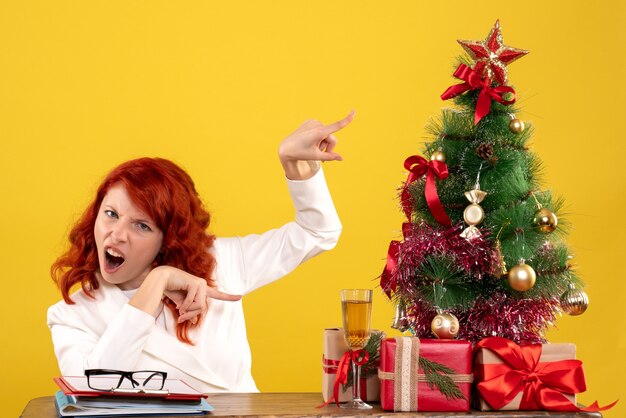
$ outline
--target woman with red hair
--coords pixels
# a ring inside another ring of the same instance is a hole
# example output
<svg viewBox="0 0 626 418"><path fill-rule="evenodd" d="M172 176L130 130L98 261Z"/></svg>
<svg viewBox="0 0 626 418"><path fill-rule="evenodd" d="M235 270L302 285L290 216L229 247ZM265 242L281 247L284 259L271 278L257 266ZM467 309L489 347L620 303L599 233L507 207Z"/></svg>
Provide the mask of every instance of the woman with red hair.
<svg viewBox="0 0 626 418"><path fill-rule="evenodd" d="M279 158L286 174L288 186L296 211L295 221L260 235L231 238L217 238L207 232L211 216L203 207L190 176L171 161L157 158L142 158L123 163L108 174L98 189L95 198L70 232L70 248L52 264L51 273L64 298L48 309L48 322L62 375L83 375L85 369L156 370L168 372L168 377L181 379L203 392L258 392L251 374L251 357L240 297L285 275L304 261L335 246L342 229L318 162L343 159L332 151L337 143L334 133L348 125L353 117L353 112L343 119L327 126L315 121L306 122L284 140L279 147ZM80 285L80 290L69 294L74 285Z"/></svg>

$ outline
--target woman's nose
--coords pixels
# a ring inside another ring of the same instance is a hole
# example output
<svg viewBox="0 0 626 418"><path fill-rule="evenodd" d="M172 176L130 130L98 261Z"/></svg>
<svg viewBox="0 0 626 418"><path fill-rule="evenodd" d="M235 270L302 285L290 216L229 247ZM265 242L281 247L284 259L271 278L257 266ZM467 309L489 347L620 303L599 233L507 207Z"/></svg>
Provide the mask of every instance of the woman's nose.
<svg viewBox="0 0 626 418"><path fill-rule="evenodd" d="M112 231L111 232L111 238L116 242L124 242L127 240L127 236L128 234L127 229L123 222L117 222L113 227Z"/></svg>

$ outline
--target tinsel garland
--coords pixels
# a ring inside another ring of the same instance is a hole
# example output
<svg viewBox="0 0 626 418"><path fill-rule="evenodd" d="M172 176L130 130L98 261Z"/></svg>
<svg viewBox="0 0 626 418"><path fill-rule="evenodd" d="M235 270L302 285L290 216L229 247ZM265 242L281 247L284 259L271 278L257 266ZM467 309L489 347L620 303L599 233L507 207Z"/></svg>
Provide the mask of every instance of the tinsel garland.
<svg viewBox="0 0 626 418"><path fill-rule="evenodd" d="M416 285L419 280L415 275L416 269L430 256L447 257L453 259L458 267L472 276L473 280L480 280L491 272L498 261L490 243L486 238L488 233L481 230L482 235L472 240L468 240L460 236L462 229L461 225L443 229L431 226L424 222L413 225L405 234L405 240L401 243L398 256L398 266L392 275L392 281L398 284L399 291L405 299L418 299Z"/></svg>
<svg viewBox="0 0 626 418"><path fill-rule="evenodd" d="M486 337L495 336L501 336L512 340L518 343L545 343L546 341L543 335L549 325L554 324L558 310L559 302L556 298L538 299L517 299L509 297L504 292L497 292L487 299L479 297L471 308L466 310L450 310L459 320L461 326L457 338L470 341L475 343ZM435 309L423 300L415 299L407 307L407 318L411 329L415 336L422 338L433 338L430 327L432 319L436 314Z"/></svg>
<svg viewBox="0 0 626 418"><path fill-rule="evenodd" d="M554 324L559 307L559 302L557 298L518 299L508 296L502 292L496 292L487 299L478 298L472 308L463 312L455 313L459 319L461 326L459 338L475 342L490 336L498 336L507 338L519 344L526 343L531 344L547 342L543 335L549 325Z"/></svg>
<svg viewBox="0 0 626 418"><path fill-rule="evenodd" d="M471 240L467 240L459 235L462 225L442 229L423 223L413 224L405 233L406 237L400 246L397 269L392 274L398 285L396 296L406 301L407 316L411 329L416 336L425 338L432 337L430 326L433 318L436 314L436 308L421 297L419 290L424 284L415 273L429 256L446 257L454 259L454 264L467 273L471 281L484 281L484 286L493 289L495 278L490 274L499 261L488 239L488 231L481 231L482 235ZM503 291L497 291L491 295L478 297L472 306L466 309L449 309L461 322L458 338L476 342L483 338L496 335L511 339L517 343L541 343L546 341L542 335L549 324L553 324L559 304L558 300L554 298L522 299L510 297Z"/></svg>

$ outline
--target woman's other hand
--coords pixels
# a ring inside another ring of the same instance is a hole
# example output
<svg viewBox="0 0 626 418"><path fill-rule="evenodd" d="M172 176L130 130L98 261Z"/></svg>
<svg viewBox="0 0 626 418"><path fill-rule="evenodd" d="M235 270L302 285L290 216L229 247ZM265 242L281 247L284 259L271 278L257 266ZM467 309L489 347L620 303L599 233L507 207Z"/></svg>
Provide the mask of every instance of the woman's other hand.
<svg viewBox="0 0 626 418"><path fill-rule="evenodd" d="M319 168L319 161L331 161L336 160L341 161L343 158L338 154L333 151L338 142L334 133L344 128L353 120L355 113L353 110L348 116L327 126L316 120L310 120L305 122L295 131L282 141L279 147L279 158L284 169L287 177L292 180L303 180L311 177L316 173Z"/></svg>
<svg viewBox="0 0 626 418"><path fill-rule="evenodd" d="M208 308L208 298L229 301L236 301L241 299L241 295L232 295L221 292L208 286L205 280L177 268L169 266L158 266L150 272L129 303L137 308L156 316L160 310L160 305L163 297L166 296L174 302L179 312L179 323L189 320L195 324L200 317L205 314Z"/></svg>

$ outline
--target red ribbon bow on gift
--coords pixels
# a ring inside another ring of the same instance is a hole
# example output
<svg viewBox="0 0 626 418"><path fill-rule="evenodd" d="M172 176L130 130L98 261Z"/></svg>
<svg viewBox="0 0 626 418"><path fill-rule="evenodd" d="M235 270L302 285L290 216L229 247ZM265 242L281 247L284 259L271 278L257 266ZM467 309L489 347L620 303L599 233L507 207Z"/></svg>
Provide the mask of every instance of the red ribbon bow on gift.
<svg viewBox="0 0 626 418"><path fill-rule="evenodd" d="M460 64L454 73L453 76L466 82L451 86L441 95L441 100L447 100L455 97L467 91L472 90L480 89L475 111L474 125L476 124L485 116L489 113L492 100L495 100L500 103L506 105L513 104L516 100L514 95L513 100L506 100L501 96L505 93L511 93L515 95L515 90L508 86L503 86L491 87L491 81L488 77L484 79L474 70L464 64Z"/></svg>
<svg viewBox="0 0 626 418"><path fill-rule="evenodd" d="M355 363L355 365L361 366L365 364L369 361L369 353L362 349L354 351L347 351L343 354L338 363L337 366L333 390L333 396L327 401L318 407L323 407L334 401L339 407L339 386L347 384L348 373L351 361Z"/></svg>
<svg viewBox="0 0 626 418"><path fill-rule="evenodd" d="M489 349L503 360L502 364L480 364L484 375L484 380L479 383L477 387L481 395L492 408L499 409L511 402L523 390L523 394L519 410L546 410L576 412L580 411L591 412L604 411L614 406L617 401L604 407L599 407L597 401L587 408L579 408L563 395L583 392L587 389L581 360L565 360L543 363L539 362L542 350L542 344L520 346L510 340L500 337L489 337L479 342L475 347Z"/></svg>
<svg viewBox="0 0 626 418"><path fill-rule="evenodd" d="M435 176L440 179L444 179L448 177L448 170L447 165L443 162L434 160L428 161L424 158L418 155L414 155L407 158L404 163L404 167L410 172L404 186L401 196L402 207L408 220L411 221L411 212L412 208L409 189L409 185L414 181L426 174L425 195L428 206L433 216L438 223L447 227L451 226L451 221L445 211L438 197L435 180Z"/></svg>

